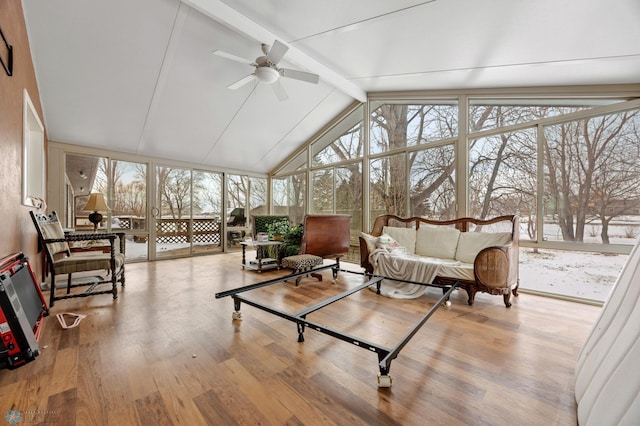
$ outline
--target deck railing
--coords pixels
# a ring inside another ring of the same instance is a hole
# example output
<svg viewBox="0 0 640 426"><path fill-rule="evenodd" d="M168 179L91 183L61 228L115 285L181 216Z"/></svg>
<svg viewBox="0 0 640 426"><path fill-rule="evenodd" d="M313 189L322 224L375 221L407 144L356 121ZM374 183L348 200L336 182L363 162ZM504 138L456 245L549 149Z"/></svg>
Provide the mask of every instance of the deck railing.
<svg viewBox="0 0 640 426"><path fill-rule="evenodd" d="M166 218L159 218L155 220L156 224L156 241L160 243L210 243L220 245L221 241L220 233L222 224L217 218L195 218L191 219L185 218L180 219ZM121 229L146 229L146 219L126 216L118 216Z"/></svg>

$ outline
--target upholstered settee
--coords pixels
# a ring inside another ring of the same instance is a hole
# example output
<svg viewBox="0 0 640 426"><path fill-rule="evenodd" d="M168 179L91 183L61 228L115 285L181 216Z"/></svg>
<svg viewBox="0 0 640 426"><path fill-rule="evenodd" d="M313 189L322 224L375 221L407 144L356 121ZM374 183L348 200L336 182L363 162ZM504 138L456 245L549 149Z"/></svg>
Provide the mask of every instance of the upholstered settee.
<svg viewBox="0 0 640 426"><path fill-rule="evenodd" d="M360 248L361 265L368 274L374 274L377 265L373 264L381 258L376 256L382 235L386 242L393 241L398 246L406 248L407 258L416 262L432 260L439 264L433 283L449 285L457 281L460 287L465 289L468 295L468 304L473 305L476 292L484 292L494 295L502 295L506 308L511 306L510 295L518 296L519 278L519 218L515 215L502 216L485 220L470 218L462 218L444 221L438 221L418 217L402 218L389 214L376 217L371 233L361 233L359 240Z"/></svg>

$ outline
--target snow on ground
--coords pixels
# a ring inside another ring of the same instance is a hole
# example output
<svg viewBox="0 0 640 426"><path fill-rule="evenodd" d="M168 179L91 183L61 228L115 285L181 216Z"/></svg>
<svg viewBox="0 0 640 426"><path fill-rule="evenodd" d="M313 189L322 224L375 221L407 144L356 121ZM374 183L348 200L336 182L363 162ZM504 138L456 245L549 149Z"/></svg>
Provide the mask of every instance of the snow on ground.
<svg viewBox="0 0 640 426"><path fill-rule="evenodd" d="M532 248L520 248L520 288L598 301L605 301L611 290L629 255L616 255L595 253L540 249L535 254Z"/></svg>

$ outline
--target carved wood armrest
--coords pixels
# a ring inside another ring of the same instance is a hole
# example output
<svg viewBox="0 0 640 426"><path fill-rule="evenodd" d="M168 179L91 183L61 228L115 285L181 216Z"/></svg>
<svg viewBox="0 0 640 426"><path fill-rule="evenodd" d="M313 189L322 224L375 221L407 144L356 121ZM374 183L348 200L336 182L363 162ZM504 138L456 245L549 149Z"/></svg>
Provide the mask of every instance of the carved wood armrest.
<svg viewBox="0 0 640 426"><path fill-rule="evenodd" d="M369 252L368 247L365 241L362 237L359 237L360 259L360 266L364 268L368 273L373 273L373 265L370 264L369 259Z"/></svg>
<svg viewBox="0 0 640 426"><path fill-rule="evenodd" d="M513 256L511 255L513 248L512 244L503 246L497 246L485 248L479 252L474 261L474 274L477 282L489 288L508 288L510 285L509 281L510 269L510 265Z"/></svg>

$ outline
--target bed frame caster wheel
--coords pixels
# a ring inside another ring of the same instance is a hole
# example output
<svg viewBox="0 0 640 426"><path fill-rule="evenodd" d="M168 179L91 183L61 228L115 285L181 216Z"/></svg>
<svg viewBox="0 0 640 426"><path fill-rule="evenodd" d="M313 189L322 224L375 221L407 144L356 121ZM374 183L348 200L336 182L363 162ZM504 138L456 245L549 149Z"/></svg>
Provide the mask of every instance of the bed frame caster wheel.
<svg viewBox="0 0 640 426"><path fill-rule="evenodd" d="M392 383L392 379L390 375L386 375L378 374L378 387L381 388L387 388L391 387Z"/></svg>
<svg viewBox="0 0 640 426"><path fill-rule="evenodd" d="M235 320L242 320L242 313L239 311L234 311L232 314L232 319Z"/></svg>

